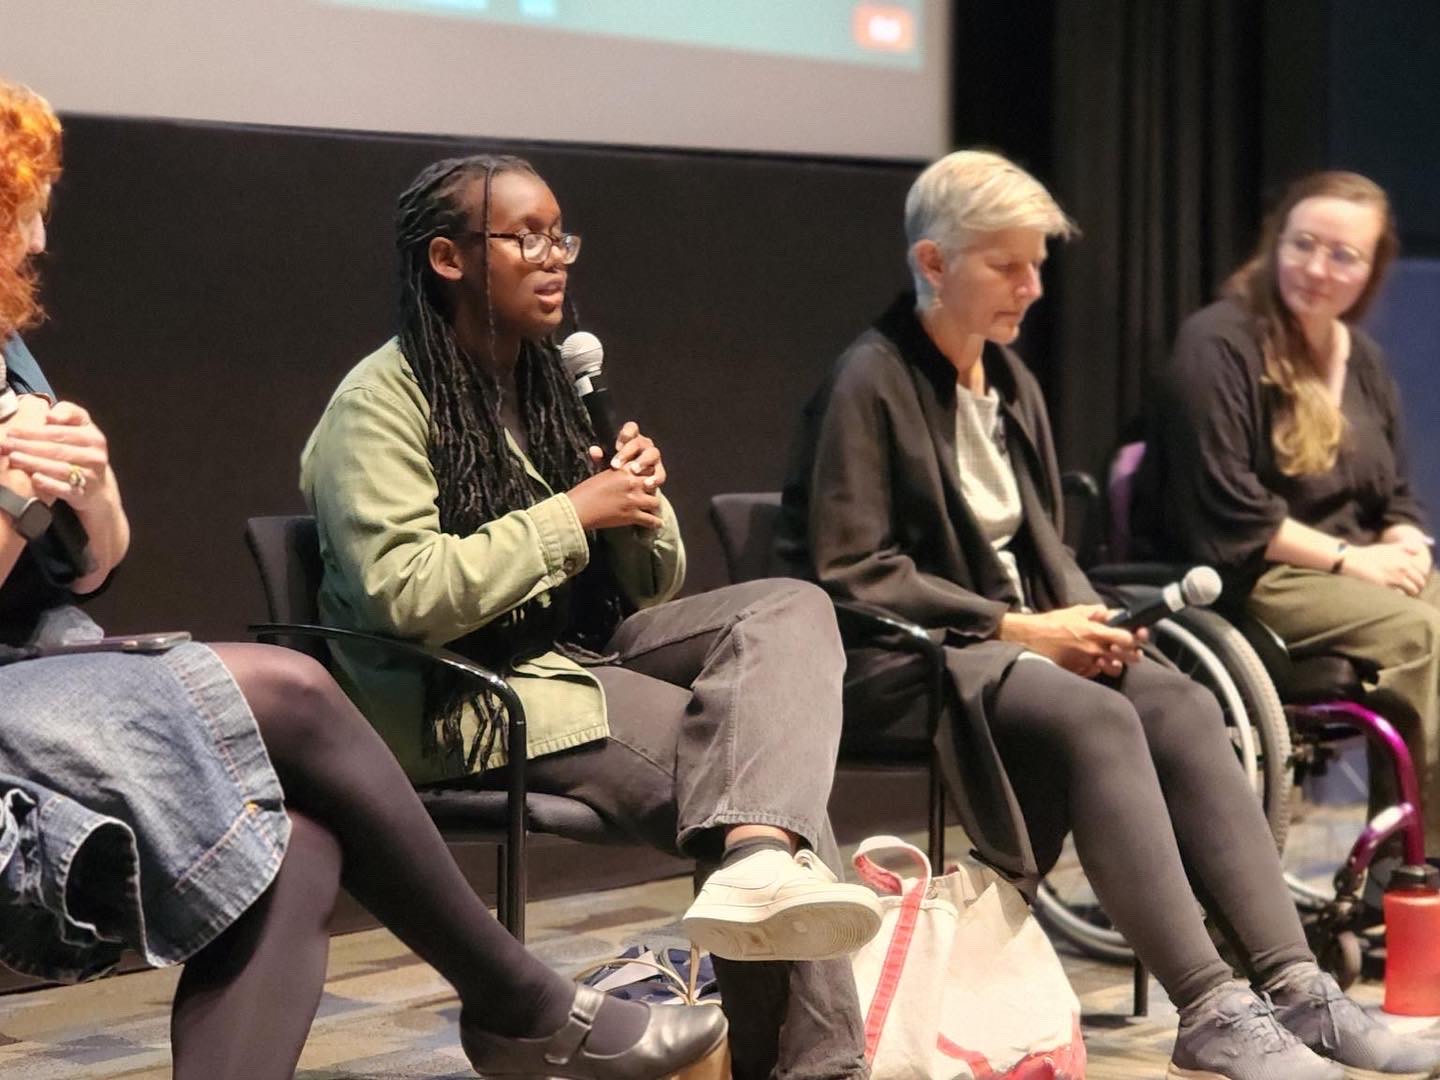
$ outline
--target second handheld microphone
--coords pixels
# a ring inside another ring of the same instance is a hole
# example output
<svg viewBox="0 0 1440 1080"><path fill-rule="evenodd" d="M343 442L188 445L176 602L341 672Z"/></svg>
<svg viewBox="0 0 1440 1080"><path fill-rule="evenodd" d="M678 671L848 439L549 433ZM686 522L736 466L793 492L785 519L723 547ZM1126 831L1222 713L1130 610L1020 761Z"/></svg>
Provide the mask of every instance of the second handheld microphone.
<svg viewBox="0 0 1440 1080"><path fill-rule="evenodd" d="M1108 619L1106 625L1132 631L1146 627L1188 606L1206 607L1212 604L1222 591L1222 583L1219 574L1210 566L1197 566L1187 572L1181 580L1167 585L1154 597L1130 606Z"/></svg>

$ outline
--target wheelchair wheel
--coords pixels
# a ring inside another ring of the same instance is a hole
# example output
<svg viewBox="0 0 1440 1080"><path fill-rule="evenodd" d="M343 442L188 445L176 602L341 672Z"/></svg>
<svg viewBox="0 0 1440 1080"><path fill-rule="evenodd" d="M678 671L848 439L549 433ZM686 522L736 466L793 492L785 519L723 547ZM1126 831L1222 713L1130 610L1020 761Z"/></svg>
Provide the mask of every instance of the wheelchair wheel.
<svg viewBox="0 0 1440 1080"><path fill-rule="evenodd" d="M1237 754L1261 802L1278 851L1283 851L1289 829L1294 779L1289 722L1274 685L1255 650L1232 624L1212 611L1189 608L1158 624L1152 632L1157 647L1182 671L1215 693Z"/></svg>
<svg viewBox="0 0 1440 1080"><path fill-rule="evenodd" d="M1214 612L1188 608L1154 625L1151 632L1155 645L1177 668L1209 689L1218 699L1239 762L1257 793L1279 850L1288 830L1293 780L1288 722L1275 690L1255 651L1235 628ZM1111 925L1085 879L1069 839L1058 865L1039 887L1035 907L1037 916L1052 936L1093 957L1120 962L1132 962L1133 953L1121 934Z"/></svg>

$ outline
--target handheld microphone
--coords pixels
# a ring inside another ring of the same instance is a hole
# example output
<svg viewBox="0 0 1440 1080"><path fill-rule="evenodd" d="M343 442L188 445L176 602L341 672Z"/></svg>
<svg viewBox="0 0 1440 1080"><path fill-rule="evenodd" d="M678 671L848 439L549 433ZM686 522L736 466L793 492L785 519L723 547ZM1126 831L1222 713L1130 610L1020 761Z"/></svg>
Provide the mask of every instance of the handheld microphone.
<svg viewBox="0 0 1440 1080"><path fill-rule="evenodd" d="M1222 582L1217 572L1209 566L1197 566L1187 572L1181 580L1167 585L1154 598L1142 601L1118 613L1107 620L1106 625L1132 631L1146 627L1188 606L1206 607L1212 604L1222 591Z"/></svg>
<svg viewBox="0 0 1440 1080"><path fill-rule="evenodd" d="M567 373L574 382L576 391L585 405L595 432L597 442L607 454L613 453L619 428L602 370L604 354L600 340L592 333L582 331L570 334L560 346L561 358Z"/></svg>

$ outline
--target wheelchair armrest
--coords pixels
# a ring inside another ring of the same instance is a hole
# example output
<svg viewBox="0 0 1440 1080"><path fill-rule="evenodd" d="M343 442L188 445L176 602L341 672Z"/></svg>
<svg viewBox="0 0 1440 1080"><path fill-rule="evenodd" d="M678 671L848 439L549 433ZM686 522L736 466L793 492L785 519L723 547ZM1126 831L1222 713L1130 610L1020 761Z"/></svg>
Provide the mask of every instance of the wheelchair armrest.
<svg viewBox="0 0 1440 1080"><path fill-rule="evenodd" d="M376 646L399 656L449 668L471 682L496 694L504 706L508 720L504 733L507 759L510 764L508 786L513 814L511 824L512 843L517 830L524 831L527 785L524 764L528 758L528 731L523 705L512 686L497 673L447 649L427 646L382 635L322 625L278 623L257 623L247 628L258 640L266 641L281 637L316 637L333 641L348 641Z"/></svg>

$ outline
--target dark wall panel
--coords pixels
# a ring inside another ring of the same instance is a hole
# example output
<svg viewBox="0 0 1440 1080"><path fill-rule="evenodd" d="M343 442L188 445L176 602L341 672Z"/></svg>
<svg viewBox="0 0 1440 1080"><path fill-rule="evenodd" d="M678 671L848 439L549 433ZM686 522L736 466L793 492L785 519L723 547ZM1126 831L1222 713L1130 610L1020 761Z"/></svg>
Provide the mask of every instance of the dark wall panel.
<svg viewBox="0 0 1440 1080"><path fill-rule="evenodd" d="M438 157L487 147L441 140L72 117L67 119L67 170L56 196L44 292L52 320L29 339L62 394L89 406L107 432L135 528L135 550L108 594L94 602L98 618L113 629L185 627L210 638L235 636L263 610L241 535L248 514L298 511L297 460L304 438L342 373L393 332L393 198L423 164ZM794 416L835 355L906 282L900 216L916 165L510 144L532 160L558 193L569 227L586 234L585 256L570 279L585 325L605 340L614 396L661 443L692 558L691 591L721 583L724 571L704 513L708 497L717 491L776 487L781 479Z"/></svg>
<svg viewBox="0 0 1440 1080"><path fill-rule="evenodd" d="M1435 182L1440 163L1440 64L1440 5L1431 0L1389 0L1381 5L1363 0L1332 0L1329 48L1329 141L1327 165L1365 172L1387 189L1394 203L1408 253L1440 255L1440 187Z"/></svg>

